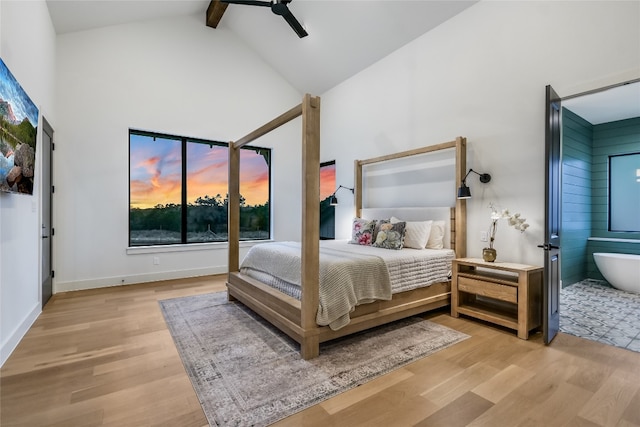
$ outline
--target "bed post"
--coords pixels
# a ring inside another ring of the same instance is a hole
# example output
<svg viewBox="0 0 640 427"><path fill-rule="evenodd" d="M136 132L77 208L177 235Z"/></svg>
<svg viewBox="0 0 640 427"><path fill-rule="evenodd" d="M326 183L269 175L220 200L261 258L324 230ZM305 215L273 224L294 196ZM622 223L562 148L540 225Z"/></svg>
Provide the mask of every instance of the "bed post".
<svg viewBox="0 0 640 427"><path fill-rule="evenodd" d="M231 141L228 148L229 157L228 162L229 175L228 182L228 263L228 273L239 272L239 209L240 189L239 191L240 149ZM231 300L233 299L228 292L228 299Z"/></svg>
<svg viewBox="0 0 640 427"><path fill-rule="evenodd" d="M466 199L459 199L456 197L455 232L455 247L456 257L461 258L466 257L467 240L466 227ZM456 189L460 187L466 172L466 138L462 137L456 137L456 170L455 174L456 178Z"/></svg>
<svg viewBox="0 0 640 427"><path fill-rule="evenodd" d="M302 103L302 126L303 130L302 139L302 230L301 241L302 248L301 259L302 288L301 307L301 326L305 332L301 345L301 355L303 359L309 359L319 356L319 338L316 321L317 310L319 305L319 209L320 133L320 98L306 94Z"/></svg>
<svg viewBox="0 0 640 427"><path fill-rule="evenodd" d="M362 209L362 163L358 160L354 160L354 193L355 213L355 217L360 218Z"/></svg>

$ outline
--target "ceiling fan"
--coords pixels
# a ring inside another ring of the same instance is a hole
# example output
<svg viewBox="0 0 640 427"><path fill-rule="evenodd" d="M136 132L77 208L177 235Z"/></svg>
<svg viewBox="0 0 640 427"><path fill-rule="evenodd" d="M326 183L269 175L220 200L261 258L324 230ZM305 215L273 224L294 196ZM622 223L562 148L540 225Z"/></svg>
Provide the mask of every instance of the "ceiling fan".
<svg viewBox="0 0 640 427"><path fill-rule="evenodd" d="M308 35L307 31L304 28L291 12L287 5L293 0L278 0L264 1L242 0L219 0L223 3L270 7L272 12L283 17L300 38L302 38Z"/></svg>

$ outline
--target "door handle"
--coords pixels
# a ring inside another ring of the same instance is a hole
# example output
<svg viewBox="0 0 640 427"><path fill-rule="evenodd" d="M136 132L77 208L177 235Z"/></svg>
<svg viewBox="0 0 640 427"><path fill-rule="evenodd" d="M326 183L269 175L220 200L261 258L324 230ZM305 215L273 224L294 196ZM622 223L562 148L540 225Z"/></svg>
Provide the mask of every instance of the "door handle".
<svg viewBox="0 0 640 427"><path fill-rule="evenodd" d="M46 239L50 236L42 236L43 239Z"/></svg>
<svg viewBox="0 0 640 427"><path fill-rule="evenodd" d="M558 249L561 247L549 244L541 244L543 245L538 245L536 246L545 250Z"/></svg>

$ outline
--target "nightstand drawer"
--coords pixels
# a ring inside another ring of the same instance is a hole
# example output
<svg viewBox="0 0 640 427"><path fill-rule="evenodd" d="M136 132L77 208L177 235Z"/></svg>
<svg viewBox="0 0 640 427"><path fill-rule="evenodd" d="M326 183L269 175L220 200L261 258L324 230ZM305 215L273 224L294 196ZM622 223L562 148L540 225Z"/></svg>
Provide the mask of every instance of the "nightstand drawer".
<svg viewBox="0 0 640 427"><path fill-rule="evenodd" d="M458 277L458 290L464 292L475 294L513 303L518 303L517 287L499 284L465 277Z"/></svg>

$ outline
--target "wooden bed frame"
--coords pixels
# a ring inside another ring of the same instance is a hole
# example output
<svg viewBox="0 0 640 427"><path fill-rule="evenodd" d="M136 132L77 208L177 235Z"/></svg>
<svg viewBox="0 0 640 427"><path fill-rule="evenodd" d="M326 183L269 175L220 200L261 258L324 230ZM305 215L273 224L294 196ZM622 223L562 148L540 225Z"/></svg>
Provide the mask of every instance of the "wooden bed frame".
<svg viewBox="0 0 640 427"><path fill-rule="evenodd" d="M229 254L227 287L229 300L239 300L300 344L302 358L310 359L318 356L320 343L450 304L450 281L434 284L428 287L395 294L391 301L378 301L358 306L350 315L352 322L337 331L316 324L316 317L319 301L319 219L320 121L320 98L306 94L300 104L235 142L229 143L229 217L228 228ZM297 300L239 272L239 191L240 147L302 115L302 181L301 279L302 295L301 300ZM355 198L356 216L360 216L362 208L362 167L366 165L444 149L456 148L456 187L460 186L466 170L466 138L459 137L454 141L366 160L355 161ZM451 208L452 216L451 226L452 234L451 246L456 252L457 257L466 257L466 201L457 199L456 208Z"/></svg>

